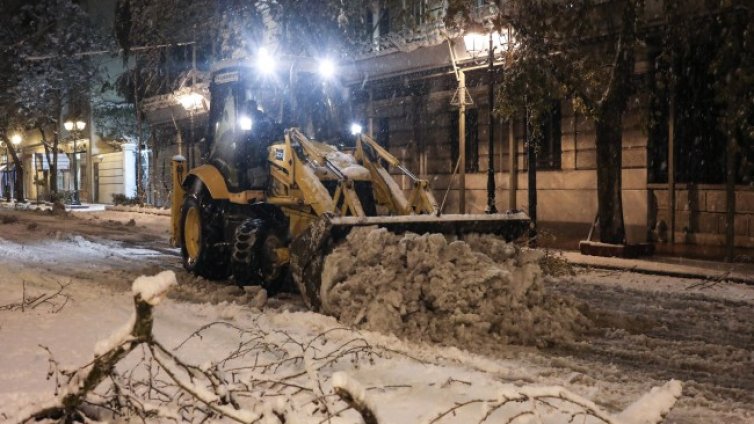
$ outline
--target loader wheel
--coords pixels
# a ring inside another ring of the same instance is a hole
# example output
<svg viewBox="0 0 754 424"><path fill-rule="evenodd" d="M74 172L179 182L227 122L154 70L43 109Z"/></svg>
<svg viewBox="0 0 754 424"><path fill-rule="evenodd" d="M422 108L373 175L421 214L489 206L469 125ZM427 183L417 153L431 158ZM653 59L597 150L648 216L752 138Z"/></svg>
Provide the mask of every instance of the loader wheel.
<svg viewBox="0 0 754 424"><path fill-rule="evenodd" d="M219 213L217 206L210 200L205 200L204 192L199 194L188 196L183 204L181 221L182 231L182 246L181 250L184 267L188 271L212 280L225 279L230 275L227 251L218 245L222 240L222 225L217 222Z"/></svg>
<svg viewBox="0 0 754 424"><path fill-rule="evenodd" d="M284 274L283 269L278 263L276 250L285 246L282 240L266 226L264 221L260 219L247 219L237 228L235 233L231 261L232 272L237 283L244 285L260 285L269 290L277 290Z"/></svg>

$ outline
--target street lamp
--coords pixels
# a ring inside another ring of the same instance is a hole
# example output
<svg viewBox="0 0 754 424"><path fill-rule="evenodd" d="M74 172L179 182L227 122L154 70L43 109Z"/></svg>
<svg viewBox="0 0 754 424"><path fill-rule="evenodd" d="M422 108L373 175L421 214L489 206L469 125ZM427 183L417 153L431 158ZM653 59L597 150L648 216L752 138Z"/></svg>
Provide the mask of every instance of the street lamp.
<svg viewBox="0 0 754 424"><path fill-rule="evenodd" d="M467 51L471 56L475 58L485 50L485 43L488 56L488 107L489 117L488 140L488 150L487 191L488 197L485 212L489 214L497 213L495 202L495 185L494 162L494 124L493 120L494 100L494 69L495 49L500 47L504 44L508 44L508 35L507 31L502 33L494 30L494 26L490 20L483 28L483 26L477 23L473 23L466 31L464 35L464 44Z"/></svg>
<svg viewBox="0 0 754 424"><path fill-rule="evenodd" d="M80 136L80 132L86 128L86 123L80 120L74 121L69 120L64 123L64 127L68 132L73 134L73 168L74 190L71 203L73 205L81 205L79 197L79 191L78 164L77 157L78 153L77 148L77 141Z"/></svg>
<svg viewBox="0 0 754 424"><path fill-rule="evenodd" d="M194 134L194 113L205 108L204 101L204 96L196 92L190 91L177 96L178 101L184 109L189 113L190 127L190 132L187 149L187 162L190 168L194 166L194 154L193 150ZM179 143L178 148L178 154L182 156L182 143Z"/></svg>

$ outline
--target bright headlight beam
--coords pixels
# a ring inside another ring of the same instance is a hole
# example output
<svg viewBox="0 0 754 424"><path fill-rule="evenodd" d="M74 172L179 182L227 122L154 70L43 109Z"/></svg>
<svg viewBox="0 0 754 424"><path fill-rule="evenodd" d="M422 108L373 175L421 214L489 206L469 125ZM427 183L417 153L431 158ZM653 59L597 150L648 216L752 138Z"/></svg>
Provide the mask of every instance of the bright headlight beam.
<svg viewBox="0 0 754 424"><path fill-rule="evenodd" d="M361 134L363 129L361 125L357 123L353 123L350 128L351 134L355 136Z"/></svg>
<svg viewBox="0 0 754 424"><path fill-rule="evenodd" d="M276 68L276 62L274 58L270 55L269 51L265 48L260 48L257 54L256 62L256 66L258 70L262 73L266 75L272 74Z"/></svg>
<svg viewBox="0 0 754 424"><path fill-rule="evenodd" d="M328 59L322 59L319 63L319 72L322 77L326 79L329 79L335 76L336 68L335 64L332 60Z"/></svg>
<svg viewBox="0 0 754 424"><path fill-rule="evenodd" d="M247 116L241 116L239 119L239 128L243 131L250 131L252 128L253 123L251 118Z"/></svg>

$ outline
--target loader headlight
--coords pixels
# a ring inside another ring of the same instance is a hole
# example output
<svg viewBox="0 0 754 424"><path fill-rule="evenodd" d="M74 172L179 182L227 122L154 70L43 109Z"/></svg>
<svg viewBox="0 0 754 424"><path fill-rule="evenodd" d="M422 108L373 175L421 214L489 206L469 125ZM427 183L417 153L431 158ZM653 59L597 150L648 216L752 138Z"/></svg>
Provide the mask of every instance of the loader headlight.
<svg viewBox="0 0 754 424"><path fill-rule="evenodd" d="M350 128L351 134L355 136L361 134L363 129L363 128L360 124L356 123L352 123Z"/></svg>
<svg viewBox="0 0 754 424"><path fill-rule="evenodd" d="M251 118L247 116L241 116L239 119L239 128L243 131L250 131L252 128L253 123Z"/></svg>
<svg viewBox="0 0 754 424"><path fill-rule="evenodd" d="M269 75L275 72L276 66L276 62L274 58L270 55L269 51L265 48L260 48L257 54L256 63L256 67L262 74Z"/></svg>
<svg viewBox="0 0 754 424"><path fill-rule="evenodd" d="M319 72L321 76L325 79L330 79L334 77L336 72L336 65L332 60L328 59L321 59L319 63Z"/></svg>

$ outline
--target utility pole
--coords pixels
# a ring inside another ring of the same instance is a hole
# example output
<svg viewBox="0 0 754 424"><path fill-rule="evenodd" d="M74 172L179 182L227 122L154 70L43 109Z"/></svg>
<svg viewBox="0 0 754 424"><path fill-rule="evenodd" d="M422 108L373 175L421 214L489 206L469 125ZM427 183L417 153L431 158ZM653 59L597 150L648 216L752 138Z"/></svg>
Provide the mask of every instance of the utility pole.
<svg viewBox="0 0 754 424"><path fill-rule="evenodd" d="M466 192L466 159L465 155L466 145L466 89L465 74L463 70L458 70L458 80L459 86L458 90L459 110L459 120L458 124L459 134L459 181L460 187L459 210L459 214L466 214L466 208L465 202Z"/></svg>
<svg viewBox="0 0 754 424"><path fill-rule="evenodd" d="M490 214L497 213L495 202L495 193L496 189L495 184L494 161L494 122L493 118L494 102L494 54L493 33L490 29L489 38L488 67L488 103L489 116L488 139L488 149L487 194L487 205L485 213Z"/></svg>
<svg viewBox="0 0 754 424"><path fill-rule="evenodd" d="M529 234L530 242L530 247L536 247L537 227L537 181L536 177L537 159L536 145L531 135L530 126L530 116L527 110L526 115L525 131L527 147L528 165L528 200L529 206L530 228Z"/></svg>
<svg viewBox="0 0 754 424"><path fill-rule="evenodd" d="M670 99L668 122L668 189L669 221L669 240L670 244L675 244L676 217L676 206L675 173L675 142L674 137L675 133L674 129L675 119L675 105L672 93Z"/></svg>
<svg viewBox="0 0 754 424"><path fill-rule="evenodd" d="M518 159L517 155L518 151L517 142L514 131L514 126L513 122L510 122L508 128L509 154L509 168L510 172L509 177L508 210L517 210L517 195L518 183L517 179L518 173Z"/></svg>
<svg viewBox="0 0 754 424"><path fill-rule="evenodd" d="M735 195L736 173L736 159L737 143L735 137L730 137L727 143L726 156L726 206L725 257L726 262L732 262L735 255L735 216L736 202Z"/></svg>

